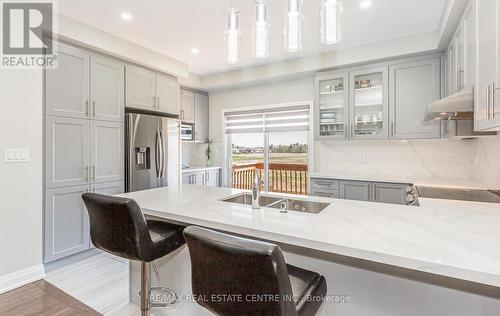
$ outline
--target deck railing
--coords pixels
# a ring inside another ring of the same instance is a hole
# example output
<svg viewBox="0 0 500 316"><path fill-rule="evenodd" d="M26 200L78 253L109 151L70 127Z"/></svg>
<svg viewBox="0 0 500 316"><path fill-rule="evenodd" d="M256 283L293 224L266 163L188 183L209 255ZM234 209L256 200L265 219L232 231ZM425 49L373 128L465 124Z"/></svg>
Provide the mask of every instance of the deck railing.
<svg viewBox="0 0 500 316"><path fill-rule="evenodd" d="M271 192L275 192L307 195L307 188L308 166L306 164L269 163L269 181L268 190ZM254 177L256 173L259 173L262 179L264 178L264 163L254 163L256 164L234 165L232 169L232 178L233 188L251 190Z"/></svg>

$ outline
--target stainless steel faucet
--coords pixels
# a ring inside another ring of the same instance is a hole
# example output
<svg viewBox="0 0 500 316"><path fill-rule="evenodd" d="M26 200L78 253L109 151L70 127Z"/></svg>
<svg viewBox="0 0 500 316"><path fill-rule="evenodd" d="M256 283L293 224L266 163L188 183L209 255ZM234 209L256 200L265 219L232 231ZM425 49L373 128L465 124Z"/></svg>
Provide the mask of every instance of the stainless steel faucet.
<svg viewBox="0 0 500 316"><path fill-rule="evenodd" d="M256 172L254 178L253 182L252 195L252 209L259 209L261 208L260 203L260 187L262 183L262 181L260 177L260 173Z"/></svg>

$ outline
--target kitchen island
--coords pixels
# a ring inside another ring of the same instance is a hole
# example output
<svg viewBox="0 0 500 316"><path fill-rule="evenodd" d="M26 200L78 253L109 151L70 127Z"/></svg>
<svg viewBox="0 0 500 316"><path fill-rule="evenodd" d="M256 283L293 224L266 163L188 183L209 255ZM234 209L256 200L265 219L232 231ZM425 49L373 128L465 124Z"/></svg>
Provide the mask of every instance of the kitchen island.
<svg viewBox="0 0 500 316"><path fill-rule="evenodd" d="M500 307L500 206L496 204L427 199L422 199L419 207L308 197L303 198L332 204L318 214L290 211L284 214L277 209L265 208L253 211L250 206L225 202L220 200L244 192L234 189L184 185L179 187L161 188L122 195L135 199L146 215L191 225L198 225L276 243L283 248L286 262L319 272L327 278L329 295L342 301L325 302L320 311L322 315L496 315ZM190 299L190 263L186 246L154 263L157 268L152 277L153 286L165 286L175 290L181 301L172 309L157 309L154 314L165 315L207 314ZM134 262L131 266L131 293L138 293L139 267ZM136 301L136 294L131 294L132 301Z"/></svg>

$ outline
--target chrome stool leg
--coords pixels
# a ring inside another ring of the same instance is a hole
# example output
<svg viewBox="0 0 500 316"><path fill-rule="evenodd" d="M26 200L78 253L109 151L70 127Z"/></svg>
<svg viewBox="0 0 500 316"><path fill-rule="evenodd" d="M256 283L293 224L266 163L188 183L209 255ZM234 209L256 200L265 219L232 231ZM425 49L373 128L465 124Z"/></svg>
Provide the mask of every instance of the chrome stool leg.
<svg viewBox="0 0 500 316"><path fill-rule="evenodd" d="M150 314L150 296L149 298L150 292L150 269L151 263L141 262L141 293L140 297L141 303L141 316L149 316Z"/></svg>

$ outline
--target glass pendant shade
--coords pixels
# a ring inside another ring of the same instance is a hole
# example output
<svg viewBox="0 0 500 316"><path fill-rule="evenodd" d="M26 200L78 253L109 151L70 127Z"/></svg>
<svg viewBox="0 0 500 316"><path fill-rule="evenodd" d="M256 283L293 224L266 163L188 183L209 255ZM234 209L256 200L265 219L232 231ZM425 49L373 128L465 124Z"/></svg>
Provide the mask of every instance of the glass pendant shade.
<svg viewBox="0 0 500 316"><path fill-rule="evenodd" d="M255 0L255 5L256 9L255 14L255 23L253 31L253 56L257 58L263 58L268 57L269 53L269 25L267 21L267 9L265 5L264 0Z"/></svg>
<svg viewBox="0 0 500 316"><path fill-rule="evenodd" d="M322 0L323 2L321 10L321 42L328 45L331 44L336 44L342 40L342 13L343 9L342 4L340 0Z"/></svg>
<svg viewBox="0 0 500 316"><path fill-rule="evenodd" d="M296 52L302 50L302 24L303 16L300 11L302 2L301 0L287 0L288 4L288 9L287 13L285 17L285 30L284 34L285 42L285 49L289 52Z"/></svg>
<svg viewBox="0 0 500 316"><path fill-rule="evenodd" d="M234 5L232 5L229 10L228 17L228 28L225 33L226 49L225 55L227 64L235 64L239 62L239 56L240 36L241 32L239 28L239 13L234 7Z"/></svg>

